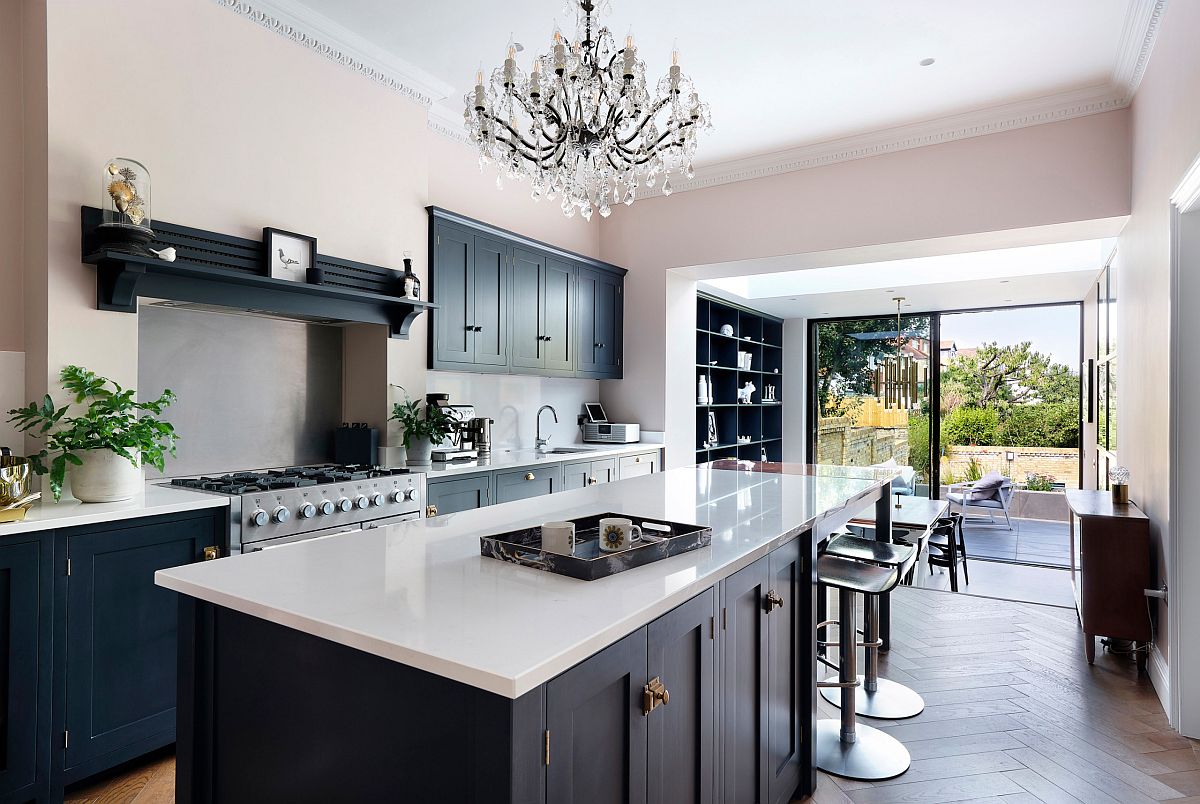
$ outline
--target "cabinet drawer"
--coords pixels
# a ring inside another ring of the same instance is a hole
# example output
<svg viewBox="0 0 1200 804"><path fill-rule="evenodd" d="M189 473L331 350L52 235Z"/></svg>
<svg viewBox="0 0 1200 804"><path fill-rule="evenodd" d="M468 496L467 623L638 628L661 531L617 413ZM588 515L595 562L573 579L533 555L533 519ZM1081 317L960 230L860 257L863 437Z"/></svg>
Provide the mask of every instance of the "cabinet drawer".
<svg viewBox="0 0 1200 804"><path fill-rule="evenodd" d="M556 492L561 489L561 466L557 464L504 472L497 472L495 476L496 484L496 500L500 503L530 498Z"/></svg>
<svg viewBox="0 0 1200 804"><path fill-rule="evenodd" d="M427 501L426 516L436 516L484 507L491 504L490 473L486 473L432 482L427 481Z"/></svg>
<svg viewBox="0 0 1200 804"><path fill-rule="evenodd" d="M619 460L619 479L649 475L659 470L659 454L657 450L633 455L621 456Z"/></svg>

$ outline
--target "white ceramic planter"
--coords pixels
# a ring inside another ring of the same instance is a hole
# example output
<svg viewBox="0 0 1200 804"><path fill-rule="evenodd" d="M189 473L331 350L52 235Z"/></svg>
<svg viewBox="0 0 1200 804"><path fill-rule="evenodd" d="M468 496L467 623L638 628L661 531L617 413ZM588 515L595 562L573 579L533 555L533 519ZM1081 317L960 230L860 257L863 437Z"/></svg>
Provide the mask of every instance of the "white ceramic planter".
<svg viewBox="0 0 1200 804"><path fill-rule="evenodd" d="M107 450L90 450L80 454L82 465L69 465L70 490L73 496L85 503L115 502L131 499L141 492L144 484L142 467L131 464L127 459Z"/></svg>
<svg viewBox="0 0 1200 804"><path fill-rule="evenodd" d="M406 461L407 465L415 465L422 466L431 464L432 443L427 439L414 439L406 451Z"/></svg>

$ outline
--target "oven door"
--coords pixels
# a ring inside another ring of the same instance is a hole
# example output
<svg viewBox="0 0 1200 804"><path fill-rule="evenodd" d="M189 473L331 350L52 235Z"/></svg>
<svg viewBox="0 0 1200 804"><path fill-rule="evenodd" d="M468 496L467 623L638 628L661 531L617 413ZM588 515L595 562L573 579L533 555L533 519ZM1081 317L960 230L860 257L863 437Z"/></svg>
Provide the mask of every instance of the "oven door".
<svg viewBox="0 0 1200 804"><path fill-rule="evenodd" d="M250 553L266 549L270 549L299 542L332 536L354 533L402 522L417 520L421 518L419 512L415 512L356 524L285 536L274 539L265 540L243 545L243 553Z"/></svg>

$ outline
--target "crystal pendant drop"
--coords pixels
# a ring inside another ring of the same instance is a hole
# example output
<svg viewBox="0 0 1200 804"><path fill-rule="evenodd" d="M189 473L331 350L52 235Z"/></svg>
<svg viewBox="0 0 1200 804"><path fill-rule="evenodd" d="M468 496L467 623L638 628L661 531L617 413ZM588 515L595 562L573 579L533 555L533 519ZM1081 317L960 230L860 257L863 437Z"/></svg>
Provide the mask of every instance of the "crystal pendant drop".
<svg viewBox="0 0 1200 804"><path fill-rule="evenodd" d="M627 206L633 205L635 198L635 193L632 184L628 188L623 200L623 203Z"/></svg>
<svg viewBox="0 0 1200 804"><path fill-rule="evenodd" d="M600 205L599 210L601 217L606 218L611 215L611 208L607 202L605 202Z"/></svg>
<svg viewBox="0 0 1200 804"><path fill-rule="evenodd" d="M502 177L499 173L496 178L495 185L498 190L503 190L503 184Z"/></svg>
<svg viewBox="0 0 1200 804"><path fill-rule="evenodd" d="M696 174L693 166L691 162L689 162L686 167L686 171L685 174L688 179L694 179Z"/></svg>
<svg viewBox="0 0 1200 804"><path fill-rule="evenodd" d="M581 216L587 221L590 221L592 214L592 206L588 204L583 206L580 212Z"/></svg>
<svg viewBox="0 0 1200 804"><path fill-rule="evenodd" d="M663 196L669 196L673 191L669 178L665 178L661 189Z"/></svg>

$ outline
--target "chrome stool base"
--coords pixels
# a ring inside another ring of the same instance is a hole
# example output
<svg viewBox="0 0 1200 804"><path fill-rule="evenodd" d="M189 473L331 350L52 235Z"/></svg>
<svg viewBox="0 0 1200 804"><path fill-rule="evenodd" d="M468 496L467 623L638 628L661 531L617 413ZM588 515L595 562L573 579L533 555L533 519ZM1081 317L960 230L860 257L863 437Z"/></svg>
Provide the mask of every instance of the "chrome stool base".
<svg viewBox="0 0 1200 804"><path fill-rule="evenodd" d="M878 689L873 692L868 691L863 684L855 689L855 714L880 719L898 720L916 716L922 712L925 705L923 699L918 693L904 685L880 677L877 681ZM840 707L840 690L826 687L819 689L820 694L830 703ZM838 681L837 676L831 676L825 681ZM858 675L859 682L865 682L865 676Z"/></svg>
<svg viewBox="0 0 1200 804"><path fill-rule="evenodd" d="M865 781L879 781L893 778L907 772L911 761L909 751L897 740L883 731L861 724L856 725L856 742L844 743L841 739L841 724L839 720L823 719L817 722L816 735L816 765L820 770L844 778Z"/></svg>

